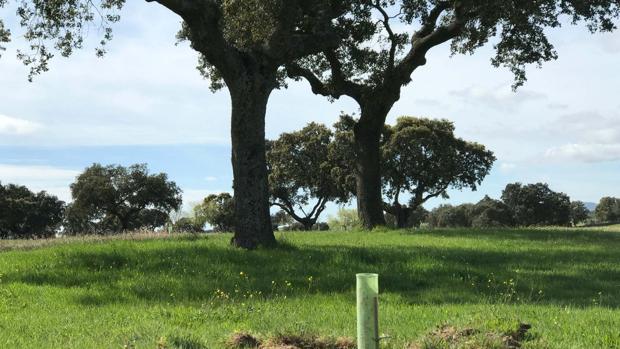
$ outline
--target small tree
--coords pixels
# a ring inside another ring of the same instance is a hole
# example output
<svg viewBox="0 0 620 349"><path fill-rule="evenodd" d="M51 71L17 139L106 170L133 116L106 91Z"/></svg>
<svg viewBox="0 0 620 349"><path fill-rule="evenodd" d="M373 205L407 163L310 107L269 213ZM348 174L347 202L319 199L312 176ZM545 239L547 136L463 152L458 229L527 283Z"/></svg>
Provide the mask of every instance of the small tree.
<svg viewBox="0 0 620 349"><path fill-rule="evenodd" d="M29 238L50 237L54 235L57 230L62 218L65 207L65 203L50 195L45 192L34 193L24 186L13 185L11 184L4 186L0 183L0 238Z"/></svg>
<svg viewBox="0 0 620 349"><path fill-rule="evenodd" d="M70 207L68 218L69 233L77 234L84 233L116 233L134 229L147 228L153 229L162 226L167 222L169 213L173 210L178 210L182 202L181 191L174 182L169 181L166 174L149 174L146 164L139 164L126 167L114 165L106 166L95 164L86 169L71 186L72 197L74 201Z"/></svg>
<svg viewBox="0 0 620 349"><path fill-rule="evenodd" d="M349 195L336 182L332 174L335 167L329 156L329 150L334 134L325 126L314 123L310 123L300 131L284 133L276 140L268 143L267 159L269 176L270 194L272 205L277 206L287 213L307 230L311 230L329 201L340 203L348 201Z"/></svg>
<svg viewBox="0 0 620 349"><path fill-rule="evenodd" d="M430 199L437 197L448 198L447 190L468 188L474 191L488 174L496 158L493 153L480 144L462 140L454 136L454 125L451 121L408 117L400 117L394 127L388 127L388 136L382 147L382 165L383 191L390 201L384 203L385 211L397 217L397 227L405 228L410 215L419 207ZM412 197L408 206L401 204L399 200L401 193L410 193Z"/></svg>
<svg viewBox="0 0 620 349"><path fill-rule="evenodd" d="M572 201L571 204L571 222L574 227L579 224L587 221L590 217L591 213L582 201Z"/></svg>
<svg viewBox="0 0 620 349"><path fill-rule="evenodd" d="M514 213L516 224L523 226L540 225L555 225L566 226L570 224L571 220L571 206L569 197L565 194L552 191L547 184L541 183L523 185L520 183L508 184L502 193L502 200Z"/></svg>
<svg viewBox="0 0 620 349"><path fill-rule="evenodd" d="M612 197L604 197L600 199L599 203L595 209L595 216L597 220L602 223L615 223L620 221L620 199Z"/></svg>
<svg viewBox="0 0 620 349"><path fill-rule="evenodd" d="M217 195L213 194L205 198L202 203L194 207L194 220L197 225L203 226L206 222L213 227L215 231L222 232L229 232L234 231L235 223L234 198L228 193L222 193Z"/></svg>

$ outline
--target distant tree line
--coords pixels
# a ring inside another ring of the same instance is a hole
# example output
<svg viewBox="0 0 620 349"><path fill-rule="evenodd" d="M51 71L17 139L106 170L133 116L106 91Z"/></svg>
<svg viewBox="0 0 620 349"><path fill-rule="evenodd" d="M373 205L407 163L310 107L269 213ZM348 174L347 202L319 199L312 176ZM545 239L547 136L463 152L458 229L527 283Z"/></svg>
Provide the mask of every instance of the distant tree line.
<svg viewBox="0 0 620 349"><path fill-rule="evenodd" d="M68 204L45 192L35 193L23 186L9 185L4 186L0 184L0 238L38 238L51 237L56 234L69 235L98 234L113 234L140 229L154 229L162 227L168 222L170 211L180 209L182 201L180 188L173 182L169 181L166 174L149 174L146 164L138 164L127 167L119 166L104 166L95 163L79 175L71 186L72 202Z"/></svg>
<svg viewBox="0 0 620 349"><path fill-rule="evenodd" d="M427 219L430 226L435 227L475 227L480 228L526 226L566 226L582 224L592 219L591 214L582 201L575 201L571 202L569 197L565 194L551 190L547 184L541 183L524 185L520 183L513 183L506 186L502 193L501 200L496 200L486 196L476 204L462 204L457 206L447 205L441 205L430 212Z"/></svg>
<svg viewBox="0 0 620 349"><path fill-rule="evenodd" d="M590 212L582 201L573 201L565 194L551 190L547 184L507 184L499 200L486 196L476 204L441 205L429 212L422 206L431 198L448 199L448 189L476 189L491 170L496 157L481 144L466 141L454 136L454 126L450 121L410 117L400 117L395 124L384 127L381 139L381 168L384 216L388 227L401 228L419 227L423 222L432 227L472 227L479 228L529 226L567 226L588 223L612 224L620 222L620 198L603 197L594 212ZM142 229L200 233L209 225L214 232L229 232L235 229L235 198L229 193L211 194L194 207L190 214L174 218L170 212L180 212L182 202L181 189L163 173L151 174L145 164L127 166L93 164L82 172L71 186L72 202L68 204L45 192L35 193L22 186L0 184L0 238L29 238L50 237L55 235L114 234ZM347 230L364 227L355 210L342 209L325 224L319 220L328 203L347 204L355 197L358 189L355 173L356 157L353 134L356 121L352 116L343 115L332 129L313 122L296 132L283 133L277 140L266 141L270 200L272 208L271 220L274 230Z"/></svg>

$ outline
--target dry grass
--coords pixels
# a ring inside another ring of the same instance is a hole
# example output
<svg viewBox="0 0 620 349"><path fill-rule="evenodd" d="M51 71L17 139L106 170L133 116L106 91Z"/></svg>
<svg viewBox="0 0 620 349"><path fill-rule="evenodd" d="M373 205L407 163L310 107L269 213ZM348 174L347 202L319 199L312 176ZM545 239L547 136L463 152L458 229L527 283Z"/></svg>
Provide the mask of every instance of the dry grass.
<svg viewBox="0 0 620 349"><path fill-rule="evenodd" d="M527 333L531 327L530 325L521 323L515 331L511 331L507 333L489 332L485 332L472 328L457 329L455 326L443 326L433 331L418 342L412 343L408 345L407 349L518 349L522 347L522 343L527 339Z"/></svg>
<svg viewBox="0 0 620 349"><path fill-rule="evenodd" d="M356 349L355 342L351 339L346 337L332 338L328 338L309 335L280 335L262 340L250 334L237 332L233 334L227 342L228 346L232 349Z"/></svg>
<svg viewBox="0 0 620 349"><path fill-rule="evenodd" d="M16 240L0 240L0 252L15 250L29 250L68 244L83 243L103 243L116 240L133 241L138 241L164 239L174 238L193 237L195 235L184 233L177 233L169 234L165 232L141 231L136 231L127 233L112 235L96 235L76 236L62 237L46 239Z"/></svg>

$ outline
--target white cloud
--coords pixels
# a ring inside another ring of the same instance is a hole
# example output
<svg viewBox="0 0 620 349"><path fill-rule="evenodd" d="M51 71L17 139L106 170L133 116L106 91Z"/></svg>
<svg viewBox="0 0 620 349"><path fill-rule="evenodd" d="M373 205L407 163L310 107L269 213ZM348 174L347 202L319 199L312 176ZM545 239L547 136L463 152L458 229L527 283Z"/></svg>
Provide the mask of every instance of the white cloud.
<svg viewBox="0 0 620 349"><path fill-rule="evenodd" d="M218 178L214 176L207 176L206 178L205 176L205 181L211 182L216 181L217 181Z"/></svg>
<svg viewBox="0 0 620 349"><path fill-rule="evenodd" d="M217 190L195 189L191 189L183 189L183 203L184 209L189 209L196 204L201 202L208 196L212 194L228 193L233 194L231 189L227 190Z"/></svg>
<svg viewBox="0 0 620 349"><path fill-rule="evenodd" d="M575 161L591 163L596 162L615 161L620 159L620 144L608 144L593 143L589 144L568 144L557 147L548 148L544 155L548 159L564 161Z"/></svg>
<svg viewBox="0 0 620 349"><path fill-rule="evenodd" d="M73 181L79 173L79 171L72 170L48 166L15 165L4 164L0 164L0 179L4 182L42 181Z"/></svg>
<svg viewBox="0 0 620 349"><path fill-rule="evenodd" d="M36 192L41 191L46 191L51 194L66 202L71 201L70 185L80 173L79 171L50 166L28 165L20 165L0 164L0 182L3 184L12 184L23 185Z"/></svg>
<svg viewBox="0 0 620 349"><path fill-rule="evenodd" d="M497 86L493 88L480 86L471 86L463 89L450 91L451 95L462 99L470 103L475 103L502 110L514 110L526 103L536 101L547 100L547 95L542 93L529 90L521 89L515 92L508 84Z"/></svg>
<svg viewBox="0 0 620 349"><path fill-rule="evenodd" d="M11 135L24 135L31 134L35 132L41 128L40 124L30 121L22 119L15 118L0 114L0 134Z"/></svg>
<svg viewBox="0 0 620 349"><path fill-rule="evenodd" d="M513 163L504 162L500 164L500 170L503 172L509 172L513 170L517 167L517 165Z"/></svg>

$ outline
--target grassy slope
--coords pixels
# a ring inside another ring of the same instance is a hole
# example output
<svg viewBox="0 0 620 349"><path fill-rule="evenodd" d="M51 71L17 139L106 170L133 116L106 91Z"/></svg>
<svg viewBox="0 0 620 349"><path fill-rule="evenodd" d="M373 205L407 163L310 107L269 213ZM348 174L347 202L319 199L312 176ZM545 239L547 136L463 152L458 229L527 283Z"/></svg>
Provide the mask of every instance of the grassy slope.
<svg viewBox="0 0 620 349"><path fill-rule="evenodd" d="M0 252L0 348L156 348L159 342L169 348L220 348L227 337L236 329L265 335L280 332L304 332L338 336L355 336L354 277L355 272L380 272L381 300L381 330L392 337L385 347L402 348L407 341L418 338L441 324L478 327L491 330L513 328L520 320L533 324L532 335L527 348L620 348L620 232L607 228L603 230L517 230L495 231L450 230L423 232L290 233L280 237L286 242L277 250L239 251L228 246L229 235L195 239L184 237L165 239L92 241L54 245L36 249Z"/></svg>

